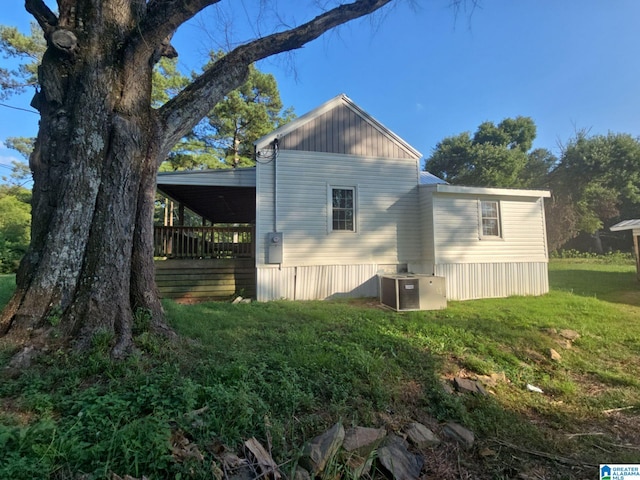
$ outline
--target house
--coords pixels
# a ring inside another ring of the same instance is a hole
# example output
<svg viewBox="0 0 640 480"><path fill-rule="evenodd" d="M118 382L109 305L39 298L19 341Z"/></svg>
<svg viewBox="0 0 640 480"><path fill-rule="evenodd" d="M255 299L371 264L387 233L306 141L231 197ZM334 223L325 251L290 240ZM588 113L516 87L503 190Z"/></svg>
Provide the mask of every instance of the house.
<svg viewBox="0 0 640 480"><path fill-rule="evenodd" d="M158 190L214 223L214 227L175 227L169 235L158 226L156 245L183 244L197 260L180 260L185 265L205 262L199 257L225 257L226 262L236 261L234 251L243 251L242 239L248 232L214 232L215 224L250 225L252 249L242 269L251 264L250 292L261 302L276 299L324 299L345 296L377 296L379 274L405 272L444 276L449 300L522 295L539 295L548 292L546 236L543 201L550 194L545 191L449 186L433 175L420 171L421 154L342 94L255 142L257 167L246 169L169 173L158 175ZM176 260L161 262L160 272ZM204 290L204 279L195 286ZM232 293L233 280L227 280ZM168 253L160 248L157 255Z"/></svg>

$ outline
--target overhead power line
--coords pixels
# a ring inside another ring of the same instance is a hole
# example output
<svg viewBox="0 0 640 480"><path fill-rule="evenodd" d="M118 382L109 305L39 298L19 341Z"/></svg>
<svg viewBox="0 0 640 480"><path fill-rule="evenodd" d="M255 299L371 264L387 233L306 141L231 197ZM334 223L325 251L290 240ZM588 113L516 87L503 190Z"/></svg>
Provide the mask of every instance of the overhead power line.
<svg viewBox="0 0 640 480"><path fill-rule="evenodd" d="M11 109L23 111L36 114L40 114L38 112L34 110L17 107L2 103L0 103L0 106Z"/></svg>

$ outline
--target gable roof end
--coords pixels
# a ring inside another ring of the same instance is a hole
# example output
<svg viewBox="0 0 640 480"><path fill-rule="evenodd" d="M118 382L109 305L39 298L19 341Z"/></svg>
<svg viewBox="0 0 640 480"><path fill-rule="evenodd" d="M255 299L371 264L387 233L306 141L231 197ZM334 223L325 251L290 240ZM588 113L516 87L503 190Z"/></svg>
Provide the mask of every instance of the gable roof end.
<svg viewBox="0 0 640 480"><path fill-rule="evenodd" d="M276 139L281 138L336 107L342 104L364 120L380 133L396 144L411 156L417 159L421 158L422 154L358 106L348 97L344 94L340 94L316 108L310 111L255 141L254 144L257 150L267 148Z"/></svg>

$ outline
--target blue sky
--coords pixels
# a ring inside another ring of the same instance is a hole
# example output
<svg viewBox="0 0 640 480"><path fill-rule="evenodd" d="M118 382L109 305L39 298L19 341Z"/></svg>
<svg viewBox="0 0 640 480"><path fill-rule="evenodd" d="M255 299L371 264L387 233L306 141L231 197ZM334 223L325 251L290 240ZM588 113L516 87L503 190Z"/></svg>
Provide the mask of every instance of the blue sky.
<svg viewBox="0 0 640 480"><path fill-rule="evenodd" d="M550 148L557 155L560 143L566 142L578 129L587 129L593 134L619 132L640 136L640 0L481 0L476 8L470 11L471 2L456 16L449 0L397 0L397 5L370 19L356 21L324 36L293 54L265 60L259 64L259 69L276 75L284 105L294 107L297 114L301 115L340 93L344 93L377 119L428 157L439 140L466 131L473 131L484 120L497 121L520 115L532 117L539 130L534 147ZM198 69L208 50L222 45L213 25L222 18L235 18L229 33L239 42L256 30L269 33L273 23L266 13L259 21L243 22L244 10L233 14L216 10L183 27L173 42L180 54L179 64L186 72ZM34 136L37 130L37 115L0 106L0 142L9 136ZM282 21L288 23L300 22L310 17L312 11L300 7L302 0L278 0ZM1 23L17 26L27 33L30 17L22 9L22 2L12 2L12 6L5 6ZM29 109L30 96L12 98L4 103ZM14 154L0 145L0 163L7 163ZM244 4L248 10L253 2L245 0Z"/></svg>

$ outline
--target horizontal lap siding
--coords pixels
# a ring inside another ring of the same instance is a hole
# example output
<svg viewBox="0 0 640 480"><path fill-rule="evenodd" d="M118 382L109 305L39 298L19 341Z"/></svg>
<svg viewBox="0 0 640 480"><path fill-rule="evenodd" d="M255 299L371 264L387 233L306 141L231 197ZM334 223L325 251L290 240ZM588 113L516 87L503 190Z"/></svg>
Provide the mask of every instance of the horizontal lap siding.
<svg viewBox="0 0 640 480"><path fill-rule="evenodd" d="M442 195L437 193L434 198L435 238L435 256L437 264L458 263L477 263L547 261L547 254L542 200L527 197L517 198L500 198L502 239L480 239L479 222L478 199L496 200L496 197Z"/></svg>
<svg viewBox="0 0 640 480"><path fill-rule="evenodd" d="M515 262L513 263L489 263L441 264L435 265L435 275L444 276L446 280L447 296L449 300L462 300L506 297L516 295L541 295L549 292L548 275L548 264L544 262Z"/></svg>
<svg viewBox="0 0 640 480"><path fill-rule="evenodd" d="M418 218L417 191L417 166L415 161L402 159L380 159L306 152L296 152L281 150L277 158L278 210L278 229L284 236L284 265L347 265L371 263L398 263L417 258L420 254L420 222ZM357 186L356 200L357 204L356 216L357 232L329 232L328 186ZM258 166L262 170L269 169L269 175L259 175L258 195L259 199L258 265L265 263L267 233L273 230L273 164Z"/></svg>
<svg viewBox="0 0 640 480"><path fill-rule="evenodd" d="M256 293L256 272L253 259L209 259L175 260L174 259L155 261L156 273L156 283L161 298L168 298L183 301L224 300L236 294L241 294L247 297L254 297Z"/></svg>
<svg viewBox="0 0 640 480"><path fill-rule="evenodd" d="M434 226L433 197L431 191L424 188L419 188L419 206L421 222L421 260L424 262L433 263L434 259Z"/></svg>
<svg viewBox="0 0 640 480"><path fill-rule="evenodd" d="M256 166L256 252L256 265L265 264L267 257L267 232L272 232L274 227L274 211L273 207L274 197L274 174L273 161L268 161L260 160Z"/></svg>
<svg viewBox="0 0 640 480"><path fill-rule="evenodd" d="M435 229L435 257L434 274L446 278L448 299L453 300L464 300L484 298L505 297L515 295L540 295L548 292L548 269L543 207L542 200L529 197L504 197L469 195L433 194L433 210ZM478 200L500 200L502 239L480 239Z"/></svg>
<svg viewBox="0 0 640 480"><path fill-rule="evenodd" d="M257 184L256 255L258 300L330 298L334 296L372 296L377 294L377 273L379 268L396 267L421 257L421 230L418 206L418 153L345 100L278 137L278 158L272 163L263 156L257 164ZM330 187L354 187L356 191L356 232L331 232L329 223L332 215L328 192ZM283 233L283 264L276 266L267 264L268 233L275 230ZM274 202L278 210L274 215Z"/></svg>

